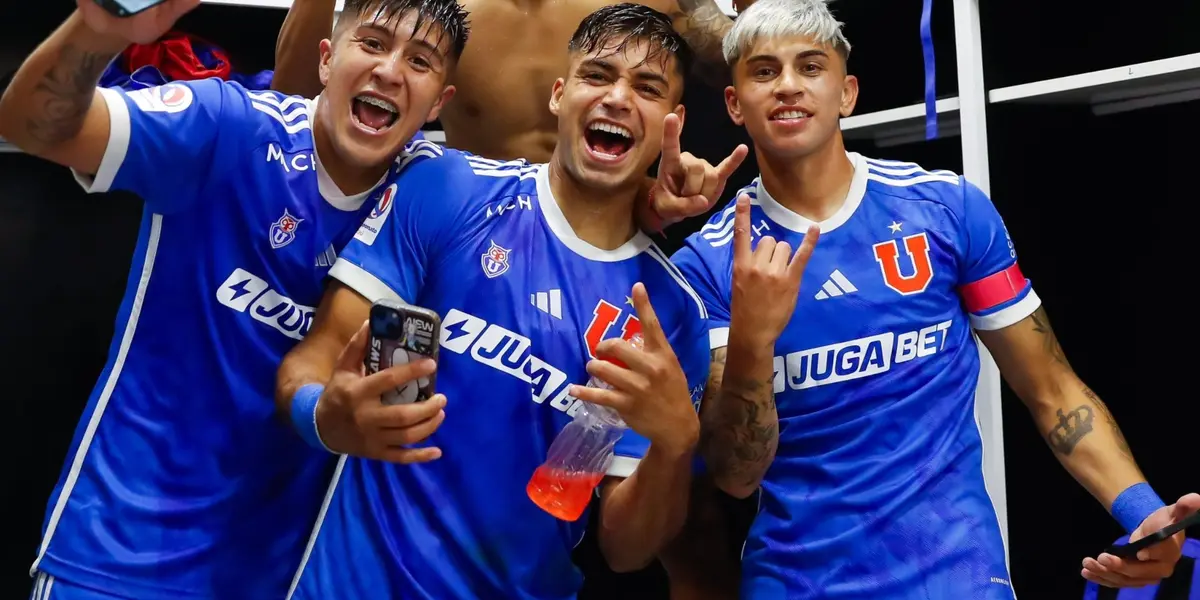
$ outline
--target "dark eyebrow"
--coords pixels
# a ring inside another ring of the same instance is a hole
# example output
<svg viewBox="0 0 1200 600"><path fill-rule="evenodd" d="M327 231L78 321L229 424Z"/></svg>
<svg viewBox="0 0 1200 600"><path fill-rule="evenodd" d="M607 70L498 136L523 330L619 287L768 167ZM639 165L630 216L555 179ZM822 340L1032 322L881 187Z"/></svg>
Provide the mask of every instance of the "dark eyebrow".
<svg viewBox="0 0 1200 600"><path fill-rule="evenodd" d="M438 47L422 37L418 37L415 35L405 42L420 46L432 53L439 59L443 58L443 53ZM359 25L359 29L367 29L376 32L381 35L392 37L396 33L394 29L390 29L378 22L368 22Z"/></svg>
<svg viewBox="0 0 1200 600"><path fill-rule="evenodd" d="M634 78L644 81L651 81L659 83L670 89L669 81L661 74L651 71L643 70L639 70L634 73ZM581 62L581 68L590 66L604 71L610 74L614 73L616 69L611 63L599 58L589 58Z"/></svg>

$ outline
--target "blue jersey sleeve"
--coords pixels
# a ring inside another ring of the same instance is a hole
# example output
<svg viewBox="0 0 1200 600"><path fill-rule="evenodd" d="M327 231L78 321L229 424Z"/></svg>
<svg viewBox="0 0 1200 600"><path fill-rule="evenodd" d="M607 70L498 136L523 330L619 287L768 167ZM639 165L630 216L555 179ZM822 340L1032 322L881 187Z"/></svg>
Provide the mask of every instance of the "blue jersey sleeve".
<svg viewBox="0 0 1200 600"><path fill-rule="evenodd" d="M685 245L672 256L671 260L679 269L690 286L697 294L702 301L706 310L709 345L712 350L727 346L730 318L730 305L732 273L732 265L726 252L714 252L712 247L697 234L693 234L686 240Z"/></svg>
<svg viewBox="0 0 1200 600"><path fill-rule="evenodd" d="M154 213L166 214L190 207L202 193L213 173L227 173L239 167L234 163L241 154L236 146L237 133L250 128L245 89L215 78L206 80L173 82L162 86L129 91L117 88L100 88L99 92L108 109L110 125L109 139L100 165L94 176L75 174L87 192L128 191L141 197Z"/></svg>
<svg viewBox="0 0 1200 600"><path fill-rule="evenodd" d="M408 147L409 156L403 158L400 172L383 190L372 211L340 255L329 274L373 302L384 298L409 303L417 302L427 274L435 267L440 251L454 233L472 191L469 168L459 154L444 154L437 145L427 141L413 141Z"/></svg>
<svg viewBox="0 0 1200 600"><path fill-rule="evenodd" d="M963 197L961 216L963 231L963 258L960 270L959 293L974 328L982 330L995 330L1009 326L1032 314L1040 305L1040 301L1033 291L1031 283L1020 271L1014 246L1002 219L989 197L981 189L963 179L962 183Z"/></svg>
<svg viewBox="0 0 1200 600"><path fill-rule="evenodd" d="M693 406L697 411L708 379L710 363L709 334L705 318L706 310L699 297L683 280L680 274L673 267L669 267L675 280L681 285L685 294L677 314L658 314L660 322L677 324L668 333L668 340L684 373ZM607 475L625 477L633 473L638 461L644 456L649 446L649 440L632 430L627 430L615 446L615 457ZM656 308L656 312L663 309Z"/></svg>

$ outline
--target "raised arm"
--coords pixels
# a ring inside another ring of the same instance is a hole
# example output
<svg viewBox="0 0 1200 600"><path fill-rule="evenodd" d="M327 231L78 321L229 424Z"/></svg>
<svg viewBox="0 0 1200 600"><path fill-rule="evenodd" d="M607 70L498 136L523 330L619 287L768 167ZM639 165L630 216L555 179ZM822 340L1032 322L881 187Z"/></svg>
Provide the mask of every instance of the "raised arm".
<svg viewBox="0 0 1200 600"><path fill-rule="evenodd" d="M738 197L734 225L734 249L730 319L726 347L714 351L710 377L723 366L719 391L703 414L701 452L718 487L736 498L746 498L756 490L774 458L778 440L778 417L774 400L774 344L790 320L794 310L804 269L819 237L819 229L812 226L794 255L787 243L778 243L770 236L760 237L755 248L751 249L748 196Z"/></svg>
<svg viewBox="0 0 1200 600"><path fill-rule="evenodd" d="M674 19L675 27L689 44L696 58L693 73L708 85L722 89L731 83L730 71L724 59L722 48L724 36L732 28L733 20L724 14L713 0L673 0L678 2L670 13Z"/></svg>
<svg viewBox="0 0 1200 600"><path fill-rule="evenodd" d="M109 139L109 115L106 105L96 88L100 77L110 61L128 45L128 40L118 35L99 33L85 23L77 10L27 58L16 73L0 101L0 136L28 153L86 173L95 173L99 167Z"/></svg>
<svg viewBox="0 0 1200 600"><path fill-rule="evenodd" d="M312 98L320 94L323 88L319 78L320 42L331 36L334 24L335 0L293 0L277 38L274 75L272 81L272 89L287 94Z"/></svg>

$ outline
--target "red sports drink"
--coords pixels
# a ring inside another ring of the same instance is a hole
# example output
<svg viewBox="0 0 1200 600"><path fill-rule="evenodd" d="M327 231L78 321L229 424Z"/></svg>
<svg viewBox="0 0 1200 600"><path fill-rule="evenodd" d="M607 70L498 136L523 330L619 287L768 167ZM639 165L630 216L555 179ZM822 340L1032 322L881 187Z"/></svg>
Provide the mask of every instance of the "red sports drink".
<svg viewBox="0 0 1200 600"><path fill-rule="evenodd" d="M527 494L534 503L553 516L566 521L578 520L589 504L593 491L605 475L614 455L614 447L625 431L627 425L613 409L586 402L582 402L572 421L560 432L551 445L546 461L533 474L527 486ZM593 377L588 383L589 387L611 388L607 384ZM642 349L642 337L636 334L629 342L637 349Z"/></svg>

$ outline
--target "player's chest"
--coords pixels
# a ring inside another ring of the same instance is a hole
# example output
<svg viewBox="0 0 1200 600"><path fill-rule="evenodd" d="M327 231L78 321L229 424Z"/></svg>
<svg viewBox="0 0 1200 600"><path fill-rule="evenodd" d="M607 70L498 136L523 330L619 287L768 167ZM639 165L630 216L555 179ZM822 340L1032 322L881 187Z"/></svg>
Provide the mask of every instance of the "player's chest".
<svg viewBox="0 0 1200 600"><path fill-rule="evenodd" d="M961 310L956 290L959 268L954 239L941 229L916 221L908 223L893 219L876 228L866 227L837 229L822 236L806 268L798 298L795 317L803 320L826 319L850 333L869 324L882 325L920 324Z"/></svg>
<svg viewBox="0 0 1200 600"><path fill-rule="evenodd" d="M606 338L628 338L641 331L641 323L632 304L631 289L638 280L637 261L609 264L585 260L545 238L540 231L507 228L480 238L480 242L462 248L453 264L430 274L433 280L420 302L442 315L441 352L483 368L482 373L508 383L518 380L529 384L534 402L546 404L560 411L567 412L575 401L566 394L568 384L587 382L586 363L594 357L597 345Z"/></svg>
<svg viewBox="0 0 1200 600"><path fill-rule="evenodd" d="M341 211L330 206L317 194L314 186L312 198L305 194L279 194L254 202L241 201L240 210L217 216L212 228L224 228L235 242L226 247L214 247L208 269L216 300L225 307L295 340L302 339L307 333L323 291L324 280L342 248L364 216L361 212Z"/></svg>

